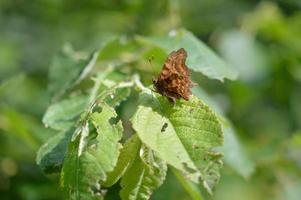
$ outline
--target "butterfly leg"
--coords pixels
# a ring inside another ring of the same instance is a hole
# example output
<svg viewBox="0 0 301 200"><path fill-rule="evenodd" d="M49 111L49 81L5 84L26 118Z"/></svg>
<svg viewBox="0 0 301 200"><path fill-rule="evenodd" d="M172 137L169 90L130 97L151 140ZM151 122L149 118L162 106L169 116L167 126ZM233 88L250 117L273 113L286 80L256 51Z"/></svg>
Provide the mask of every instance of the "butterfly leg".
<svg viewBox="0 0 301 200"><path fill-rule="evenodd" d="M167 97L170 102L174 104L176 103L176 98L172 96L169 96Z"/></svg>

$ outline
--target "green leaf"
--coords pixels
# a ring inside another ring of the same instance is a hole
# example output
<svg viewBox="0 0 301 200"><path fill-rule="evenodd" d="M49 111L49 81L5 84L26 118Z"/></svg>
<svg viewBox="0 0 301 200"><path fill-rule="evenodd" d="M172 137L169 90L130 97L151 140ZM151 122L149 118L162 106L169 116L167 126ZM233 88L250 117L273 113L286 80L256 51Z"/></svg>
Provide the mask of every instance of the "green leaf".
<svg viewBox="0 0 301 200"><path fill-rule="evenodd" d="M191 90L195 95L207 103L215 112L219 114L222 127L224 134L224 144L220 149L224 154L224 162L228 165L233 169L239 174L245 178L249 178L254 171L254 164L240 142L236 135L235 129L234 128L229 121L224 118L224 113L220 106L203 90L199 87L195 87Z"/></svg>
<svg viewBox="0 0 301 200"><path fill-rule="evenodd" d="M223 81L224 77L232 80L236 79L238 74L236 70L228 65L221 59L208 47L201 41L190 32L186 30L180 30L175 32L171 32L169 36L163 37L138 37L138 40L152 44L160 47L166 50L167 54L171 52L180 48L184 48L188 53L187 62L187 66L196 72L200 72L206 76L213 79L217 79Z"/></svg>
<svg viewBox="0 0 301 200"><path fill-rule="evenodd" d="M44 115L43 119L43 123L47 126L49 126L54 129L61 130L65 130L71 127L75 122L77 118L85 109L88 105L94 102L97 97L99 88L105 80L106 76L113 70L109 67L107 70L103 71L97 75L94 79L94 85L89 95L82 95L72 96L67 99L62 100L54 103L50 105ZM112 91L114 98L112 99L108 99L109 103L114 106L127 97L129 94L128 88L123 88L122 92L116 90ZM110 89L108 88L103 88L103 90ZM125 89L128 93L124 92Z"/></svg>
<svg viewBox="0 0 301 200"><path fill-rule="evenodd" d="M163 97L159 98L162 107L165 108L164 113L169 119L174 126L176 132L182 143L197 167L201 171L203 184L206 190L210 193L212 193L212 188L216 185L219 180L219 171L222 166L221 154L219 153L212 152L213 148L223 144L223 134L220 123L216 116L207 105L206 105L193 95L189 101L180 100L174 107L170 107L170 102Z"/></svg>
<svg viewBox="0 0 301 200"><path fill-rule="evenodd" d="M93 137L92 131L83 127L81 135L75 139L76 140L69 145L68 153L65 159L61 175L61 184L65 192L67 199L101 199L104 195L101 187L100 182L105 181L107 177L107 173L113 170L117 162L121 145L119 142L122 136L122 127L120 122L116 124L111 124L109 120L114 118L117 116L114 110L106 104L101 104L102 111L93 113L91 119L97 131L96 137ZM89 141L83 142L85 138L82 135L89 136ZM87 135L86 132L91 134ZM90 126L83 126L88 127Z"/></svg>
<svg viewBox="0 0 301 200"><path fill-rule="evenodd" d="M76 140L69 145L68 153L65 159L61 174L61 184L65 193L66 199L78 200L80 199L84 200L93 199L102 199L102 195L100 186L98 182L100 177L103 176L103 172L100 167L97 163L98 158L94 157L95 156L88 153L83 153L80 157L78 156L79 136Z"/></svg>
<svg viewBox="0 0 301 200"><path fill-rule="evenodd" d="M109 72L113 69L109 69L103 73L99 73L98 76L94 79L95 83L95 84L90 96L90 103L92 103L96 100L100 100L105 102L109 105L113 107L119 106L121 102L127 99L130 94L130 88L133 87L133 83L129 81L127 82L123 82L121 81L117 82L113 80L108 79L110 78L105 79L105 77L114 74L114 73L109 74Z"/></svg>
<svg viewBox="0 0 301 200"><path fill-rule="evenodd" d="M126 172L122 178L121 183L122 188L120 192L121 199L126 200L145 200L149 199L154 190L162 184L166 177L167 165L160 159L150 150L145 147L140 149L140 156L136 156L135 160L131 166Z"/></svg>
<svg viewBox="0 0 301 200"><path fill-rule="evenodd" d="M43 122L45 125L57 130L66 130L70 128L75 122L75 121L80 114L86 107L88 104L88 98L85 96L80 95L82 96L75 96L55 103L49 106L43 117Z"/></svg>
<svg viewBox="0 0 301 200"><path fill-rule="evenodd" d="M37 154L36 163L40 166L44 173L52 173L59 172L62 166L65 154L73 132L72 130L71 130L59 133L51 138L42 146L40 148Z"/></svg>
<svg viewBox="0 0 301 200"><path fill-rule="evenodd" d="M227 164L239 174L245 178L249 178L253 173L255 169L255 165L253 161L252 161L240 142L237 137L233 126L232 126L230 122L229 122L225 120L222 122L223 132L224 130L225 140L224 145L220 148L223 153L225 154L224 159L226 163Z"/></svg>
<svg viewBox="0 0 301 200"><path fill-rule="evenodd" d="M158 100L158 105L148 103L144 103L145 106L139 106L137 111L132 119L133 127L143 143L144 143L158 154L159 157L183 173L187 179L188 178L197 183L201 174L202 176L203 184L210 193L212 186L211 182L212 167L216 167L212 158L216 158L219 154L211 152L213 148L223 144L223 136L220 124L214 113L204 104L200 100L193 96L192 95L189 101L178 100L174 106L165 98L159 95ZM212 176L216 177L216 173ZM153 108L149 107L151 104Z"/></svg>
<svg viewBox="0 0 301 200"><path fill-rule="evenodd" d="M153 111L151 107L139 106L137 111L132 119L133 127L144 144L145 144L157 153L160 158L164 160L169 164L181 171L188 177L197 183L200 177L200 176L195 165L191 159L188 153L178 137L176 133L174 128L169 120L158 113ZM164 128L162 127L166 127L164 131L160 131Z"/></svg>
<svg viewBox="0 0 301 200"><path fill-rule="evenodd" d="M113 170L118 160L119 155L121 147L119 141L122 137L123 128L120 120L117 124L111 124L109 119L113 119L117 117L117 115L114 110L114 109L103 103L101 113L94 112L91 117L93 123L97 130L98 134L96 140L102 143L96 148L98 152L101 156L99 163L101 164L104 171L109 172ZM107 180L105 178L101 180Z"/></svg>
<svg viewBox="0 0 301 200"><path fill-rule="evenodd" d="M107 97L105 101L110 105L114 107L119 106L122 101L125 101L130 94L130 88L118 88L117 90L116 88L115 94Z"/></svg>
<svg viewBox="0 0 301 200"><path fill-rule="evenodd" d="M179 171L172 169L173 174L175 175L178 180L187 192L193 200L203 200L203 198L199 186L194 183L184 178L180 172L179 174Z"/></svg>
<svg viewBox="0 0 301 200"><path fill-rule="evenodd" d="M126 141L126 142L121 150L116 167L115 166L114 170L109 173L108 172L108 176L106 180L103 184L105 187L109 187L116 183L124 174L127 170L129 168L130 168L136 157L138 150L140 149L141 143L139 139L136 134Z"/></svg>
<svg viewBox="0 0 301 200"><path fill-rule="evenodd" d="M99 56L101 60L104 60L116 66L117 65L121 65L119 64L130 62L137 59L136 56L137 46L134 40L129 39L125 37L118 37L120 38L113 39L104 46Z"/></svg>
<svg viewBox="0 0 301 200"><path fill-rule="evenodd" d="M117 87L116 88L117 84L119 84L114 81L105 80L102 85L102 91L105 91L112 90L112 88L116 87L114 90L113 90L109 96L108 94L104 101L109 105L113 107L119 106L122 101L126 100L129 95L130 95L130 91L131 91L129 87Z"/></svg>
<svg viewBox="0 0 301 200"><path fill-rule="evenodd" d="M68 51L62 52L54 58L50 67L49 78L49 90L52 96L56 98L62 95L69 89L81 82L87 75L91 70L95 64L98 57L98 52L92 52L88 58L79 58L76 53L68 49Z"/></svg>
<svg viewBox="0 0 301 200"><path fill-rule="evenodd" d="M202 88L198 86L196 86L191 89L193 95L194 95L206 103L214 112L220 116L224 116L225 115L224 111L220 105L208 94Z"/></svg>
<svg viewBox="0 0 301 200"><path fill-rule="evenodd" d="M217 183L219 182L220 176L220 169L222 168L223 164L222 160L221 159L223 154L220 153L210 152L204 157L204 162L200 168L201 171L203 175L203 184L208 193L212 195L212 190Z"/></svg>

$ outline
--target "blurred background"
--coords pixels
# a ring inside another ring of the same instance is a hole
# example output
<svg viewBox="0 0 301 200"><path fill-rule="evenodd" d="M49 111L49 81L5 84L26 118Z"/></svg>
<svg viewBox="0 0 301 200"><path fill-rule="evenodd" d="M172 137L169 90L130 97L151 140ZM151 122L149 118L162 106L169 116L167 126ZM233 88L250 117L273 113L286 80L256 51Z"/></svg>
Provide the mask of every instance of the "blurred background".
<svg viewBox="0 0 301 200"><path fill-rule="evenodd" d="M24 199L28 200L53 199L62 199L57 177L45 177L35 162L36 151L54 133L43 126L41 119L50 101L50 97L47 91L48 69L52 58L61 48L64 43L71 43L76 50L94 50L106 39L114 35L156 35L165 34L173 28L184 27L192 32L200 39L205 42L241 73L238 80L223 83L200 76L204 84L200 86L211 95L220 104L235 128L238 140L248 158L248 170L238 173L226 164L223 169L221 179L212 198L216 200L255 200L277 199L300 200L301 194L301 0L279 0L271 1L249 0L120 0L105 1L99 0L82 1L77 0L0 0L0 163L0 199ZM152 198L158 200L191 199L171 174L161 188L157 190ZM233 159L238 162L245 157L237 157Z"/></svg>

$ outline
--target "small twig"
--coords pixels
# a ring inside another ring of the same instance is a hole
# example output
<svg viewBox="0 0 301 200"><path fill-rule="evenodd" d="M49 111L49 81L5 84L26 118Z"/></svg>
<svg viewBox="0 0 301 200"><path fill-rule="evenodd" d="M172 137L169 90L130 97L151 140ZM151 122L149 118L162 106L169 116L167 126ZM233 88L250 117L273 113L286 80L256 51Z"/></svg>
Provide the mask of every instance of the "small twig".
<svg viewBox="0 0 301 200"><path fill-rule="evenodd" d="M82 120L81 121L82 124L84 125L86 121L87 121L89 117L96 105L103 101L106 97L114 93L115 90L117 89L131 87L135 86L133 81L130 81L126 82L121 82L116 84L107 90L106 90L98 95L96 97L96 93L98 89L99 87L98 85L97 90L93 91L94 94L92 94L93 100L91 97L90 100L90 104L86 110L86 114ZM93 90L95 89L94 87ZM100 85L100 83L98 84Z"/></svg>
<svg viewBox="0 0 301 200"><path fill-rule="evenodd" d="M114 67L110 65L103 73L99 73L98 76L92 79L93 80L95 81L94 88L93 86L92 91L89 99L89 103L92 103L97 96L97 91L98 91L102 81L106 78L106 77L114 68Z"/></svg>
<svg viewBox="0 0 301 200"><path fill-rule="evenodd" d="M140 78L138 74L134 74L133 79L134 82L137 87L137 88L146 93L151 94L152 94L152 93L151 89L150 89L146 87L141 83Z"/></svg>

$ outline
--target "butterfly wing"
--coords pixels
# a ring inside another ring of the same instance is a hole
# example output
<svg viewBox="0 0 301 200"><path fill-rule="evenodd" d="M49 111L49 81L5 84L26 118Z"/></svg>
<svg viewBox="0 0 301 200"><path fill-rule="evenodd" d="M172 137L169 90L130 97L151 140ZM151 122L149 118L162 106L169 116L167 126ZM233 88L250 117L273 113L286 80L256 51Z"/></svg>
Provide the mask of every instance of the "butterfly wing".
<svg viewBox="0 0 301 200"><path fill-rule="evenodd" d="M169 98L176 99L183 98L186 100L188 100L191 93L190 90L192 83L189 78L190 72L185 63L187 56L187 55L186 51L182 48L177 51L174 51L170 53L167 59L164 64L161 72L158 79L156 81L155 86L158 92L165 96Z"/></svg>

